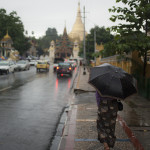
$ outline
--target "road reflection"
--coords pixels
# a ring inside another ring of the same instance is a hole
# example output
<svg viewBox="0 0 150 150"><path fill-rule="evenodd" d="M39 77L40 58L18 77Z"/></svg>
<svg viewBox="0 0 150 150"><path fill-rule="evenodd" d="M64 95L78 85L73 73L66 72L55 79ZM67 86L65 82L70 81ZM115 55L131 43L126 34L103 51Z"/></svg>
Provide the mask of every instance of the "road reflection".
<svg viewBox="0 0 150 150"><path fill-rule="evenodd" d="M58 79L57 77L55 84L55 91L57 94L58 88Z"/></svg>
<svg viewBox="0 0 150 150"><path fill-rule="evenodd" d="M68 81L68 89L70 89L71 80L69 78Z"/></svg>

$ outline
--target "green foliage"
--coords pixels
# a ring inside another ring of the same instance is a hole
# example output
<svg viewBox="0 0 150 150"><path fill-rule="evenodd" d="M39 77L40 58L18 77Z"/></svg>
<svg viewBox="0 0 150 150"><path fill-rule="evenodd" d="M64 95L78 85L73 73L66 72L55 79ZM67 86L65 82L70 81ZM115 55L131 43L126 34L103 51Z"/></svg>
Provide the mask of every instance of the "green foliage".
<svg viewBox="0 0 150 150"><path fill-rule="evenodd" d="M110 31L105 29L105 27L100 27L96 26L96 27L91 29L89 34L86 37L86 57L88 60L93 59L94 59L95 55L97 57L101 54L99 53L97 53L95 54L95 49L94 44L95 46L94 39L94 33L96 30L96 43L99 44L103 43L104 44L113 40L113 36L114 35L110 34ZM83 56L83 45L82 43L79 54L81 57L81 53ZM106 53L108 54L112 52L110 52L110 51Z"/></svg>
<svg viewBox="0 0 150 150"><path fill-rule="evenodd" d="M14 44L13 43L14 48L18 50L21 54L27 50L30 46L29 42L28 44L28 39L24 36L23 31L24 33L24 27L22 22L20 18L21 17L18 17L16 12L14 11L13 11L10 13L8 15L5 9L0 9L0 39L2 39L6 34L7 30L12 39Z"/></svg>
<svg viewBox="0 0 150 150"><path fill-rule="evenodd" d="M45 48L49 48L50 44L50 43L52 40L57 41L55 40L60 38L59 37L57 33L57 30L54 28L48 28L46 31L46 35L38 39L38 49L40 49L44 50Z"/></svg>
<svg viewBox="0 0 150 150"><path fill-rule="evenodd" d="M121 54L125 52L126 54L135 50L139 51L139 56L143 56L144 60L143 70L143 74L145 77L145 71L147 63L147 52L150 48L150 37L147 36L148 29L149 31L150 29L150 1L148 0L116 0L117 3L123 3L125 7L121 8L122 7L115 7L114 5L112 9L109 9L109 12L116 13L119 15L112 15L110 19L111 21L116 22L117 20L121 20L125 22L126 23L120 23L119 25L111 27L111 30L117 33L114 39L113 44L114 48L117 52Z"/></svg>

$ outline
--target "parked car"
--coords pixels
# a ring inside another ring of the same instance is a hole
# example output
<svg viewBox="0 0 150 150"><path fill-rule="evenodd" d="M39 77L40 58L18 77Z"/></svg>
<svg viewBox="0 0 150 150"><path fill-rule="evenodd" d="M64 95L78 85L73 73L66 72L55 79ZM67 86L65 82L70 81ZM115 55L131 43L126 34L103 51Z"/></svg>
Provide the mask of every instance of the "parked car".
<svg viewBox="0 0 150 150"><path fill-rule="evenodd" d="M15 69L14 68L14 63L11 61L0 61L0 73L2 74L3 73L7 74L11 72L14 73Z"/></svg>
<svg viewBox="0 0 150 150"><path fill-rule="evenodd" d="M65 73L65 75L69 75L72 76L72 72L73 70L71 64L69 63L63 62L65 63L60 63L58 64L56 72L57 72L57 76L61 76L59 75L63 76Z"/></svg>
<svg viewBox="0 0 150 150"><path fill-rule="evenodd" d="M48 61L44 60L39 60L38 62L37 60L37 65L36 66L37 72L42 70L49 71L49 69L50 63Z"/></svg>
<svg viewBox="0 0 150 150"><path fill-rule="evenodd" d="M18 68L19 71L29 70L30 69L30 65L28 60L20 60L17 62Z"/></svg>
<svg viewBox="0 0 150 150"><path fill-rule="evenodd" d="M14 71L18 71L19 69L19 67L16 61L12 61L14 66Z"/></svg>

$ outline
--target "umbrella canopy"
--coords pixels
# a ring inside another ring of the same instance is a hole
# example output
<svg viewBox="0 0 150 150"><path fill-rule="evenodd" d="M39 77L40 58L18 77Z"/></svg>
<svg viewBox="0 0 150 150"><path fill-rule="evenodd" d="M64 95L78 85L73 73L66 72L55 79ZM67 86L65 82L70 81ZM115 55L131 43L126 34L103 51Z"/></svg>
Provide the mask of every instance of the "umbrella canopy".
<svg viewBox="0 0 150 150"><path fill-rule="evenodd" d="M108 97L110 97L120 99L124 99L129 96L137 92L136 87L136 80L129 74L122 69L120 68L107 63L103 63L105 64L91 68L90 73L89 79L89 83L95 88L97 89L101 96Z"/></svg>

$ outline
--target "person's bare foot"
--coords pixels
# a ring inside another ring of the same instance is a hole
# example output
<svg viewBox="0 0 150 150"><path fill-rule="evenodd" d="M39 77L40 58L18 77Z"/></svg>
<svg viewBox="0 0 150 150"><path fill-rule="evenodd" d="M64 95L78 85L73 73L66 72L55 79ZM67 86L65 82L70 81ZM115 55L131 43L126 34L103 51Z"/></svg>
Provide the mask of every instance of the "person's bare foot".
<svg viewBox="0 0 150 150"><path fill-rule="evenodd" d="M104 150L110 150L110 149L107 143L104 143Z"/></svg>

